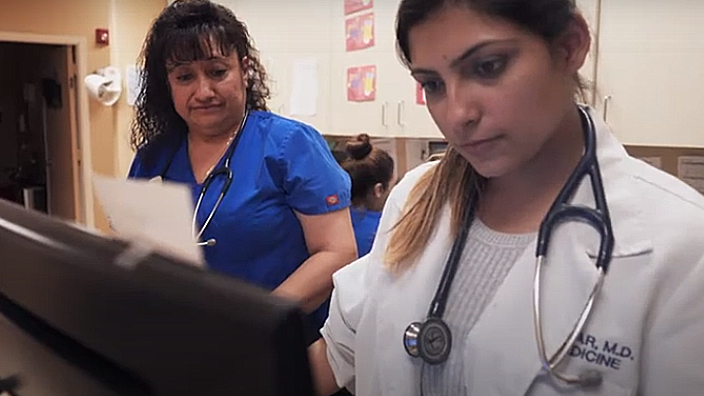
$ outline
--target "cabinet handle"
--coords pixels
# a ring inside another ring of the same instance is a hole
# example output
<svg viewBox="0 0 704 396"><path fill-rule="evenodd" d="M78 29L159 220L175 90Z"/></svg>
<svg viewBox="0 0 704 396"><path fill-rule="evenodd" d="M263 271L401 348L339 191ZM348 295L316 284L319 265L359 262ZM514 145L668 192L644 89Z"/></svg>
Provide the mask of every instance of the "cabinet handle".
<svg viewBox="0 0 704 396"><path fill-rule="evenodd" d="M387 127L387 116L386 118L387 112L387 108L388 104L389 103L385 102L382 104L381 111L381 122L384 127Z"/></svg>
<svg viewBox="0 0 704 396"><path fill-rule="evenodd" d="M612 99L612 95L608 95L604 97L604 101L603 120L606 121L607 121L608 110L608 106L611 99Z"/></svg>
<svg viewBox="0 0 704 396"><path fill-rule="evenodd" d="M406 103L402 100L398 102L397 109L397 124L400 126L404 126L403 117L406 114L403 114L405 104Z"/></svg>

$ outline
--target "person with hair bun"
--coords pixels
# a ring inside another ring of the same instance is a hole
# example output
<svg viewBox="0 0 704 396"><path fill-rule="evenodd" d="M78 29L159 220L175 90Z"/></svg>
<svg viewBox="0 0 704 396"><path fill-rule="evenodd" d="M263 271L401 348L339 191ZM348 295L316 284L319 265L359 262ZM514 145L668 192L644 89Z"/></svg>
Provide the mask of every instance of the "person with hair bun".
<svg viewBox="0 0 704 396"><path fill-rule="evenodd" d="M386 151L373 147L368 134L360 134L347 142L346 147L347 158L342 161L341 165L349 174L352 181L352 191L351 195L352 205L351 213L353 226L357 244L358 253L360 257L366 255L371 249L381 217L381 213L392 186L394 177L394 161Z"/></svg>

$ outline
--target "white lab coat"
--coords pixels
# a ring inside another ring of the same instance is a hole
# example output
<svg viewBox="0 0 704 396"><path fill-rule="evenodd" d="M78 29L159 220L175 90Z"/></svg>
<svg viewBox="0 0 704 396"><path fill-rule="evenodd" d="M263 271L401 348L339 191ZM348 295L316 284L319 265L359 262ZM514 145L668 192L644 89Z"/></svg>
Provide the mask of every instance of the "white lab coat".
<svg viewBox="0 0 704 396"><path fill-rule="evenodd" d="M574 375L589 369L601 371L605 382L597 389L566 388L552 382L541 369L535 339L532 314L532 292L535 258L535 243L531 244L517 261L465 340L453 340L454 351L464 351L466 395L476 396L559 395L636 395L653 396L704 395L704 198L682 182L630 156L592 112L597 128L597 152L615 237L613 259L602 290L581 338L559 371ZM385 208L377 239L370 254L336 273L330 315L322 333L328 345L328 358L339 385L351 387L358 396L411 396L419 393L421 360L407 356L402 343L404 330L412 321L424 321L451 245L449 208L445 212L417 264L396 278L383 268L383 256L390 228L396 222L411 187L432 165L426 164L408 174L392 193ZM546 266L543 271L542 303L544 331L549 354L565 340L584 305L597 277L593 258L599 243L597 234L584 224L572 222L559 226L552 235ZM584 181L572 202L595 206L589 183Z"/></svg>

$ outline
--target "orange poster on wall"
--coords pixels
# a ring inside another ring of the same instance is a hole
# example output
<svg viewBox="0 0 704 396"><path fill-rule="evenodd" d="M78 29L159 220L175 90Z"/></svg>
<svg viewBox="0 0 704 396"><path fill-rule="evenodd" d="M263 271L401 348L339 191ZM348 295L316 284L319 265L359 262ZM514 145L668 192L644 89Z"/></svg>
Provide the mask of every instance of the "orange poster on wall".
<svg viewBox="0 0 704 396"><path fill-rule="evenodd" d="M373 0L344 0L344 11L345 15L372 8L373 6Z"/></svg>
<svg viewBox="0 0 704 396"><path fill-rule="evenodd" d="M355 67L348 68L347 73L347 97L348 101L357 102L374 101L376 96L376 66L372 65L367 66Z"/></svg>
<svg viewBox="0 0 704 396"><path fill-rule="evenodd" d="M374 13L368 13L366 14L350 18L345 21L346 39L346 49L348 52L367 48L374 46Z"/></svg>

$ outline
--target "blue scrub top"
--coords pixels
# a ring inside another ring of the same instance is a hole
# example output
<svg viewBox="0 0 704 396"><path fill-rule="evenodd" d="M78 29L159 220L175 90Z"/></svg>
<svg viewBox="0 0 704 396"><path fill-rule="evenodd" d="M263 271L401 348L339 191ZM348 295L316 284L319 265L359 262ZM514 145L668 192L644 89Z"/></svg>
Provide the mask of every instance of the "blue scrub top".
<svg viewBox="0 0 704 396"><path fill-rule="evenodd" d="M204 232L202 240L216 238L216 245L203 248L206 261L211 269L245 280L271 290L278 286L309 258L302 227L294 211L307 215L317 215L343 209L350 205L351 183L348 174L338 166L322 136L312 127L268 112L252 111L249 115L231 159L232 183L210 224ZM203 185L196 183L188 155L187 139L183 138L175 144L164 144L149 151L155 158L147 163L142 160L143 150L138 151L129 173L130 178L150 178L161 176L168 181L184 183L191 187L194 206ZM212 210L227 177L218 175L206 192L197 217L198 226L202 225ZM323 304L309 319L317 332L327 316L327 304ZM224 155L217 167L224 165Z"/></svg>
<svg viewBox="0 0 704 396"><path fill-rule="evenodd" d="M351 217L355 235L359 257L362 257L370 252L378 227L381 217L382 212L370 211L362 209L353 208L351 211Z"/></svg>

